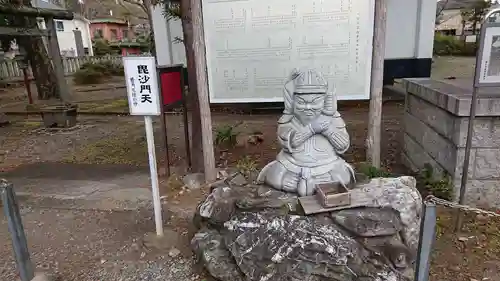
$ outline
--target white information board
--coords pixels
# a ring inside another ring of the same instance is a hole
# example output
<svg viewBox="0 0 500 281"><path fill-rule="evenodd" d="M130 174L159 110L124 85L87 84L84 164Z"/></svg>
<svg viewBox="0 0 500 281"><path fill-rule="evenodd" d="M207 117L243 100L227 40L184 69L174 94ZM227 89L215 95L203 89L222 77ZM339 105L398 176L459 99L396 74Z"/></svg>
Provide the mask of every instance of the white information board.
<svg viewBox="0 0 500 281"><path fill-rule="evenodd" d="M478 50L479 64L476 66L477 70L476 80L475 82L476 86L500 86L500 23L488 23L482 28L483 40L480 45Z"/></svg>
<svg viewBox="0 0 500 281"><path fill-rule="evenodd" d="M374 0L265 0L202 0L203 7L210 99L212 103L230 103L283 101L283 86L288 75L295 68L313 68L322 72L340 100L368 99L369 95L372 49Z"/></svg>
<svg viewBox="0 0 500 281"><path fill-rule="evenodd" d="M130 115L160 115L160 94L158 86L156 65L154 57L123 57L123 61L126 83L129 106Z"/></svg>

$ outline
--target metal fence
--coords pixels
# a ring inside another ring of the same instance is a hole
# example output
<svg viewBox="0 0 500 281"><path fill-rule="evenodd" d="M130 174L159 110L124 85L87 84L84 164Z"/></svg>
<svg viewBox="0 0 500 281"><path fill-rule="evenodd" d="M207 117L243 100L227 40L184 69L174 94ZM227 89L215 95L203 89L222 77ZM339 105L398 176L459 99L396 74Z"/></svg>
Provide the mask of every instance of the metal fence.
<svg viewBox="0 0 500 281"><path fill-rule="evenodd" d="M94 56L85 56L83 57L66 57L62 58L64 69L65 75L70 75L77 71L83 64L89 62L112 61L113 63L117 63L122 64L122 56L104 56L100 57ZM8 81L14 81L23 79L23 72L20 66L21 59L6 59L1 61L0 62L0 79ZM31 80L33 77L32 72L30 67L28 67L28 74Z"/></svg>
<svg viewBox="0 0 500 281"><path fill-rule="evenodd" d="M8 224L8 228L11 235L12 243L13 248L16 260L21 281L29 281L33 279L34 275L34 268L30 258L26 237L17 200L12 183L10 183L4 180L0 179L0 192L1 204L3 204L4 214L6 216Z"/></svg>

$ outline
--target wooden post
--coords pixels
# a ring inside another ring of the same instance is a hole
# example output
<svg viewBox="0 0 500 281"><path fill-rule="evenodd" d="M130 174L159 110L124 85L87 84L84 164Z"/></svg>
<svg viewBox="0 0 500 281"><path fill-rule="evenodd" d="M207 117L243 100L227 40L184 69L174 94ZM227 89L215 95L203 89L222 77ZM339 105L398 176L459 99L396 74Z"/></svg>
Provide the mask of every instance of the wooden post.
<svg viewBox="0 0 500 281"><path fill-rule="evenodd" d="M54 68L58 88L60 97L63 103L70 103L70 95L68 86L66 80L64 70L63 63L60 52L59 44L57 38L57 33L54 21L54 19L50 17L46 17L45 21L49 34L48 41L50 60Z"/></svg>
<svg viewBox="0 0 500 281"><path fill-rule="evenodd" d="M199 105L199 110L201 118L201 132L203 137L202 142L205 178L206 182L212 182L216 180L215 160L214 153L212 130L208 83L206 59L203 23L202 7L201 0L190 0L193 32L193 43L194 59L196 67L196 76Z"/></svg>
<svg viewBox="0 0 500 281"><path fill-rule="evenodd" d="M371 70L370 101L369 118L368 134L366 142L367 150L367 158L371 165L379 169L381 165L381 134L382 112L383 72L384 68L385 48L387 9L387 0L375 0L374 22L373 45L372 65Z"/></svg>

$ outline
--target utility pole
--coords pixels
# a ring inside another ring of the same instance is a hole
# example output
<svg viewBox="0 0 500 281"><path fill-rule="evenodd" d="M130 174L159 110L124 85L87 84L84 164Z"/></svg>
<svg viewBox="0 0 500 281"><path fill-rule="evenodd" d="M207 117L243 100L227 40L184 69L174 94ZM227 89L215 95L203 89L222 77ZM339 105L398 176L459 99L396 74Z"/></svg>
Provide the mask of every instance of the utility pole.
<svg viewBox="0 0 500 281"><path fill-rule="evenodd" d="M193 45L194 59L196 67L196 76L198 95L199 109L201 120L202 148L203 152L204 172L206 182L212 182L216 180L215 160L214 153L212 130L208 83L205 46L203 23L202 7L201 0L190 0L193 35Z"/></svg>
<svg viewBox="0 0 500 281"><path fill-rule="evenodd" d="M386 26L387 12L387 0L375 0L374 19L373 49L371 73L370 96L369 121L368 134L366 142L367 152L367 158L371 165L377 168L381 168L381 134L382 112L383 73L384 69L385 49Z"/></svg>

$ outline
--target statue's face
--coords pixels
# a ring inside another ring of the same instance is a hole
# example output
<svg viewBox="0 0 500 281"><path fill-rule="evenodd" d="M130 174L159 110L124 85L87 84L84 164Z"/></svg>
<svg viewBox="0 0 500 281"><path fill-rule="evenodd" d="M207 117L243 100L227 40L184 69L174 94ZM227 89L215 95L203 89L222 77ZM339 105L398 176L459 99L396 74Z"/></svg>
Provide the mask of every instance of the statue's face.
<svg viewBox="0 0 500 281"><path fill-rule="evenodd" d="M319 117L324 107L325 94L320 93L316 94L294 94L294 113L300 121L304 124L308 124L314 120Z"/></svg>

